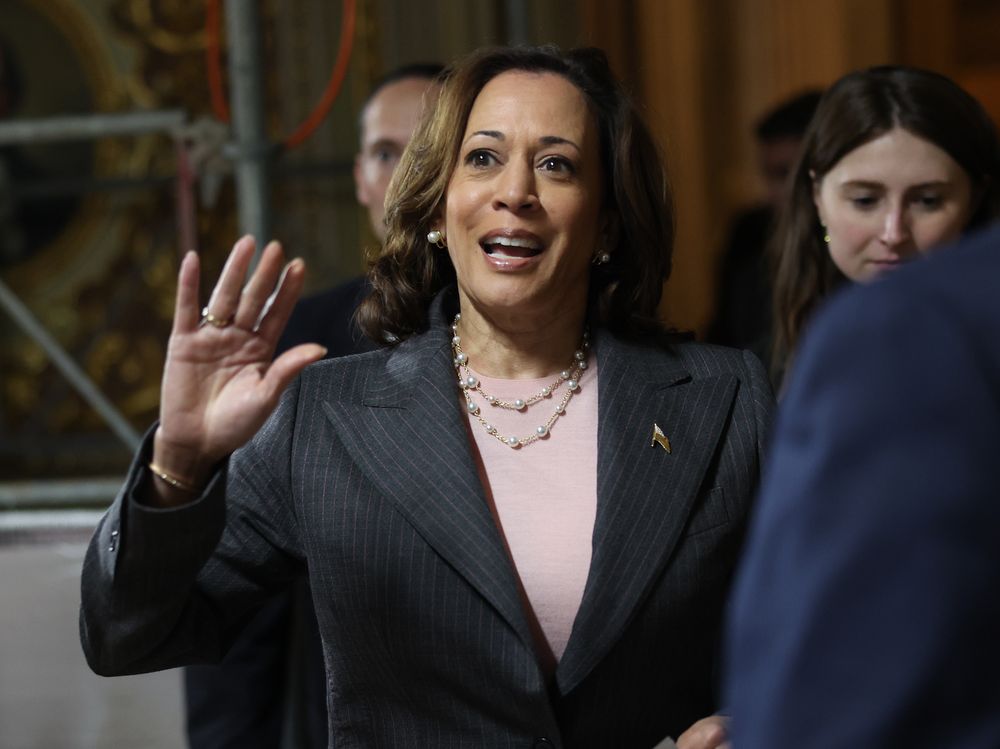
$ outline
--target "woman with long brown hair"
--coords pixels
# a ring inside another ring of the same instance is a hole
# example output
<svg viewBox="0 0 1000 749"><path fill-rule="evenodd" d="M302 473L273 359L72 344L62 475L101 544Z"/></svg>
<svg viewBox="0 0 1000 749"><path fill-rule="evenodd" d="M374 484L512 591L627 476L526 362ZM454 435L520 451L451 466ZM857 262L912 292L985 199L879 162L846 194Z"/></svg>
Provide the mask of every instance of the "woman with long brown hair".
<svg viewBox="0 0 1000 749"><path fill-rule="evenodd" d="M817 305L845 282L868 282L887 271L1000 216L1000 144L994 124L977 101L947 77L931 72L902 66L883 66L855 72L840 79L826 92L806 134L801 158L793 176L790 201L780 218L773 245L776 259L774 369L783 371Z"/></svg>

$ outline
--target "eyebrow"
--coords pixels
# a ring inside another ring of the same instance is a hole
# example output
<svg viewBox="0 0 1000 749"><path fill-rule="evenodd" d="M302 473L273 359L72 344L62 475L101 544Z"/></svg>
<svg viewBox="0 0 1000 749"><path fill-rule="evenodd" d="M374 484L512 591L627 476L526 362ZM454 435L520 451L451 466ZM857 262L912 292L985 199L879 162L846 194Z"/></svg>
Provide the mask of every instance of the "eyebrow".
<svg viewBox="0 0 1000 749"><path fill-rule="evenodd" d="M854 188L871 189L885 189L885 184L881 182L868 180L850 180L840 184L840 189L850 189ZM947 187L951 184L951 180L945 179L940 180L932 180L908 186L908 190L929 188L930 187Z"/></svg>
<svg viewBox="0 0 1000 749"><path fill-rule="evenodd" d="M884 189L885 185L881 182L869 180L848 180L837 185L841 189L856 189L860 188L865 189Z"/></svg>
<svg viewBox="0 0 1000 749"><path fill-rule="evenodd" d="M373 149L390 147L403 150L404 146L394 139L386 137L382 137L365 145L364 149L369 150Z"/></svg>
<svg viewBox="0 0 1000 749"><path fill-rule="evenodd" d="M562 144L571 146L578 151L582 151L579 145L573 141L556 135L548 135L540 137L538 142L544 145L553 145ZM501 131L482 130L471 133L466 142L475 136L479 135L488 137L503 141L505 140L505 136Z"/></svg>

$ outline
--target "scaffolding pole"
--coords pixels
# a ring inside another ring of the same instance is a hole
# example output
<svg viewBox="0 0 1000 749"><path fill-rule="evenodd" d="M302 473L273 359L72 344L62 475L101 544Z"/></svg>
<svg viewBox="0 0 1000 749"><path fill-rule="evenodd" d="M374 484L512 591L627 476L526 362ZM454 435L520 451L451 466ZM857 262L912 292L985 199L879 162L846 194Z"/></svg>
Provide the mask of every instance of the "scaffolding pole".
<svg viewBox="0 0 1000 749"><path fill-rule="evenodd" d="M230 78L233 142L230 155L234 161L239 226L241 234L252 234L257 240L254 266L265 243L271 239L271 221L268 189L271 146L266 133L261 37L258 0L226 0L226 15Z"/></svg>
<svg viewBox="0 0 1000 749"><path fill-rule="evenodd" d="M186 115L182 110L152 110L146 111L123 113L52 117L36 119L22 119L0 122L0 145L16 145L96 139L115 136L132 136L173 131L185 123Z"/></svg>
<svg viewBox="0 0 1000 749"><path fill-rule="evenodd" d="M140 438L116 408L104 396L93 382L1 279L0 282L0 304L23 330L40 345L53 363L71 385L100 415L129 450L134 452L139 446Z"/></svg>
<svg viewBox="0 0 1000 749"><path fill-rule="evenodd" d="M55 510L66 506L104 508L111 504L123 484L121 477L101 477L78 479L0 482L0 511L7 511L31 509L48 509Z"/></svg>
<svg viewBox="0 0 1000 749"><path fill-rule="evenodd" d="M507 44L513 46L527 45L531 42L530 23L530 15L527 0L506 0L504 7L507 35Z"/></svg>

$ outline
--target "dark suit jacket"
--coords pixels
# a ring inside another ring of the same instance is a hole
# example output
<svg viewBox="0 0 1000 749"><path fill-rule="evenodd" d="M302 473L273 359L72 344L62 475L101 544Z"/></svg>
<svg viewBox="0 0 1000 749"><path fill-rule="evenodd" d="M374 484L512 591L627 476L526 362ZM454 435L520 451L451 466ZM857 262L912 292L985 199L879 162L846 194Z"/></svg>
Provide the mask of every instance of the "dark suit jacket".
<svg viewBox="0 0 1000 749"><path fill-rule="evenodd" d="M318 343L328 348L328 357L336 357L373 350L375 346L361 331L354 321L354 312L371 289L364 276L351 279L334 287L317 293L301 300L296 305L276 349L276 355L296 345L307 343Z"/></svg>
<svg viewBox="0 0 1000 749"><path fill-rule="evenodd" d="M239 614L307 565L325 648L331 704L331 742L338 747L529 747L538 739L569 747L649 746L716 709L713 682L724 602L743 532L773 400L761 364L748 353L684 343L666 351L625 344L599 329L592 334L599 366L598 503L592 564L579 613L553 684L547 684L536 658L515 575L477 474L454 377L448 311L439 296L429 331L388 350L323 362L308 368L284 396L276 413L247 447L237 451L198 501L179 510L159 511L141 507L132 497L145 476L141 454L120 496L98 529L85 562L81 630L88 661L99 674L131 673L219 657ZM672 442L671 454L650 442L655 421Z"/></svg>
<svg viewBox="0 0 1000 749"><path fill-rule="evenodd" d="M855 288L832 304L806 337L782 405L755 524L734 597L729 628L728 702L733 714L734 745L737 749L935 747L975 749L1000 746L1000 499L997 476L1000 441L1000 231L999 227L965 246L946 248L870 286Z"/></svg>
<svg viewBox="0 0 1000 749"><path fill-rule="evenodd" d="M709 342L751 350L765 361L771 355L773 314L773 275L767 251L768 243L774 227L774 212L767 204L744 211L734 220L721 256L718 270L714 314L705 339Z"/></svg>

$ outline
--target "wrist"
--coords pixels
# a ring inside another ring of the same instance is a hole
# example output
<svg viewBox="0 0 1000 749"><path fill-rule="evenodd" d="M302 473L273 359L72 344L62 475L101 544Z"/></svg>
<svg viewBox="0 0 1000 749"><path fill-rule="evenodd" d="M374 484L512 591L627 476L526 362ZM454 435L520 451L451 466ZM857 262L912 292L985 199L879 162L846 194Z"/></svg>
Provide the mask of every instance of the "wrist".
<svg viewBox="0 0 1000 749"><path fill-rule="evenodd" d="M189 494L198 494L199 490L196 485L187 481L168 472L151 460L147 466L148 469L154 477L170 487L181 492Z"/></svg>
<svg viewBox="0 0 1000 749"><path fill-rule="evenodd" d="M167 485L174 489L198 495L208 482L213 467L216 461L195 448L177 444L166 438L160 425L154 435L151 458L147 465L152 474L157 477L159 483Z"/></svg>

